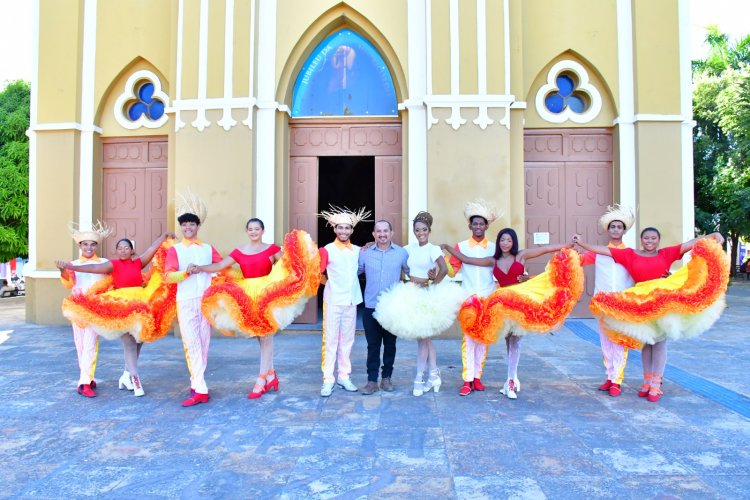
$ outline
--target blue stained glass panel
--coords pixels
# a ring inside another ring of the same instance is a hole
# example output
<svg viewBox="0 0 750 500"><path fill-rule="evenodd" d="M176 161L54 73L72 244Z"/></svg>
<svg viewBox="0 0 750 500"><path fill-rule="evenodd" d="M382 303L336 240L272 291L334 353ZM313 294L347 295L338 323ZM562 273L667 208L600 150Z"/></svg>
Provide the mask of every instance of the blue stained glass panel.
<svg viewBox="0 0 750 500"><path fill-rule="evenodd" d="M395 89L391 75L383 59L375 47L360 35L349 29L343 29L326 38L314 49L298 74L293 93L292 104L292 116L360 116L365 115L394 116L398 114Z"/></svg>
<svg viewBox="0 0 750 500"><path fill-rule="evenodd" d="M148 116L149 116L151 120L157 120L163 116L164 112L164 104L159 100L154 100L149 106Z"/></svg>
<svg viewBox="0 0 750 500"><path fill-rule="evenodd" d="M153 100L154 86L153 84L149 82L142 85L139 89L138 94L141 101L148 104Z"/></svg>
<svg viewBox="0 0 750 500"><path fill-rule="evenodd" d="M136 102L128 109L128 115L131 121L137 121L143 114L148 112L147 106L141 102Z"/></svg>
<svg viewBox="0 0 750 500"><path fill-rule="evenodd" d="M561 113L565 106L565 102L562 96L556 93L554 94L549 94L545 99L545 105L550 112L555 113Z"/></svg>
<svg viewBox="0 0 750 500"><path fill-rule="evenodd" d="M564 97L570 96L574 89L574 82L569 76L565 75L561 75L557 77L556 81L559 91L560 95Z"/></svg>
<svg viewBox="0 0 750 500"><path fill-rule="evenodd" d="M579 95L573 94L566 99L566 103L574 112L579 113L584 113L586 106L585 102Z"/></svg>

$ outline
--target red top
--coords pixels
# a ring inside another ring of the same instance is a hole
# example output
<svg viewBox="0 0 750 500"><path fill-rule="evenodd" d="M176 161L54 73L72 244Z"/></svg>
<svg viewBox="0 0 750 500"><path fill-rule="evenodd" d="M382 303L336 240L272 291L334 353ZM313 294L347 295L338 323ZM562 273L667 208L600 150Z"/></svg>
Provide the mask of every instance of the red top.
<svg viewBox="0 0 750 500"><path fill-rule="evenodd" d="M268 275L271 271L273 265L270 258L282 249L278 246L272 243L268 248L258 253L250 255L242 253L239 249L234 249L229 255L239 264L244 278L256 278Z"/></svg>
<svg viewBox="0 0 750 500"><path fill-rule="evenodd" d="M515 260L509 268L507 273L504 273L496 264L493 268L493 275L497 280L500 287L504 287L516 284L518 284L518 277L525 272L524 266L519 261Z"/></svg>
<svg viewBox="0 0 750 500"><path fill-rule="evenodd" d="M682 244L659 249L657 255L648 257L637 254L633 249L629 248L622 249L610 248L610 251L615 262L623 265L636 283L647 281L660 278L669 270L672 263L682 258L681 245Z"/></svg>
<svg viewBox="0 0 750 500"><path fill-rule="evenodd" d="M142 262L140 258L137 258L133 260L112 260L111 262L113 269L112 275L114 287L116 289L132 287L139 287L143 286L143 278L141 273L142 267Z"/></svg>

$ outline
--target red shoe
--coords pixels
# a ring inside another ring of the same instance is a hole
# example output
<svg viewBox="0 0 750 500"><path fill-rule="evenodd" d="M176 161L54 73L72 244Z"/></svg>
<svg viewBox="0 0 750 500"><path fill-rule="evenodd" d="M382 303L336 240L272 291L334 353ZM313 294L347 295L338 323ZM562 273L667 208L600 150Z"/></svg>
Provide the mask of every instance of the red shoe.
<svg viewBox="0 0 750 500"><path fill-rule="evenodd" d="M96 397L96 394L92 389L90 384L82 384L78 386L77 391L80 394L88 398L91 398Z"/></svg>
<svg viewBox="0 0 750 500"><path fill-rule="evenodd" d="M485 386L484 386L479 378L475 378L472 386L473 390L479 391L483 391L485 390Z"/></svg>
<svg viewBox="0 0 750 500"><path fill-rule="evenodd" d="M472 382L464 382L464 383L459 392L460 397L461 396L465 396L469 395L472 391Z"/></svg>
<svg viewBox="0 0 750 500"><path fill-rule="evenodd" d="M263 394L267 392L268 383L267 385L266 380L266 375L259 375L258 379L259 378L263 383L256 382L251 392L247 396L248 399L256 399L260 398Z"/></svg>
<svg viewBox="0 0 750 500"><path fill-rule="evenodd" d="M268 375L272 375L275 377L271 381L266 383L265 388L265 392L270 392L271 388L275 392L277 392L279 387L279 380L276 374L275 370L269 370Z"/></svg>
<svg viewBox="0 0 750 500"><path fill-rule="evenodd" d="M195 406L195 405L208 402L209 398L208 394L195 393L194 395L187 399L182 402L182 406L185 407Z"/></svg>
<svg viewBox="0 0 750 500"><path fill-rule="evenodd" d="M598 387L598 390L603 391L608 391L613 384L610 380L606 380L605 382Z"/></svg>
<svg viewBox="0 0 750 500"><path fill-rule="evenodd" d="M644 374L644 382L638 394L638 397L647 397L649 392L652 379L654 375L649 373L648 374Z"/></svg>
<svg viewBox="0 0 750 500"><path fill-rule="evenodd" d="M620 396L621 392L621 388L620 384L612 383L611 384L609 388L609 395L615 397Z"/></svg>
<svg viewBox="0 0 750 500"><path fill-rule="evenodd" d="M195 389L191 387L190 390L190 397L192 398L196 393ZM210 395L208 394L206 394L207 397L210 401Z"/></svg>
<svg viewBox="0 0 750 500"><path fill-rule="evenodd" d="M90 385L91 389L95 389L97 386L97 385L96 381L92 379L90 383Z"/></svg>
<svg viewBox="0 0 750 500"><path fill-rule="evenodd" d="M652 387L648 393L647 398L648 402L657 402L661 399L660 398L663 393L660 389L653 387Z"/></svg>

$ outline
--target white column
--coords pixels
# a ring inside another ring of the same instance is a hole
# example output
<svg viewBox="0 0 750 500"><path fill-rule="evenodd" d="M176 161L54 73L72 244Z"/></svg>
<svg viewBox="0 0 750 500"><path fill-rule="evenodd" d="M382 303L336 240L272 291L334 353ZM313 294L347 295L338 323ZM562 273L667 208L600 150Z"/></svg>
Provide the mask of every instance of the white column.
<svg viewBox="0 0 750 500"><path fill-rule="evenodd" d="M692 112L692 88L691 43L690 0L679 0L678 5L679 27L680 87L680 106L682 118L681 129L681 157L682 169L681 176L682 198L682 240L686 241L694 237L695 219L694 185L693 144L693 130L694 124Z"/></svg>
<svg viewBox="0 0 750 500"><path fill-rule="evenodd" d="M38 100L39 48L39 0L34 0L32 10L32 78L30 98L30 126L27 134L29 138L29 194L28 217L29 230L28 237L28 272L23 273L27 276L36 271L37 265L37 189L36 133Z"/></svg>
<svg viewBox="0 0 750 500"><path fill-rule="evenodd" d="M222 117L217 123L227 131L237 123L232 117L231 107L229 102L233 97L233 58L234 36L234 0L226 0L225 9L224 69L224 80L223 84L224 96L224 104Z"/></svg>
<svg viewBox="0 0 750 500"><path fill-rule="evenodd" d="M197 130L202 131L211 124L207 119L206 114L207 82L208 33L209 0L201 0L200 6L199 25L199 43L198 66L198 101L196 113L196 119L191 123Z"/></svg>
<svg viewBox="0 0 750 500"><path fill-rule="evenodd" d="M619 92L619 115L616 122L619 129L620 204L638 209L635 147L634 102L634 74L632 12L631 0L617 0L617 21ZM631 230L626 233L623 239L626 245L636 247L636 230Z"/></svg>
<svg viewBox="0 0 750 500"><path fill-rule="evenodd" d="M95 83L97 12L97 0L85 0L84 7L82 61L81 86L81 126L79 172L79 224L84 225L91 224L93 216L93 135L95 130L94 119Z"/></svg>
<svg viewBox="0 0 750 500"><path fill-rule="evenodd" d="M181 93L182 83L183 42L184 18L184 0L179 0L178 7L177 32L176 60L175 77L175 92L172 101L175 106L175 133L186 125L181 119L181 111L175 104L181 102L182 97Z"/></svg>
<svg viewBox="0 0 750 500"><path fill-rule="evenodd" d="M249 102L247 110L247 117L242 123L252 130L253 126L253 114L255 102L254 91L254 77L255 45L255 0L251 0L250 4L249 37L249 59L248 72L249 76L248 87L248 94Z"/></svg>
<svg viewBox="0 0 750 500"><path fill-rule="evenodd" d="M276 23L276 0L258 0L259 4L258 21L258 56L257 61L258 67L264 69L258 73L257 118L255 149L255 216L261 218L264 222L267 234L275 236L275 121L277 105L275 98Z"/></svg>

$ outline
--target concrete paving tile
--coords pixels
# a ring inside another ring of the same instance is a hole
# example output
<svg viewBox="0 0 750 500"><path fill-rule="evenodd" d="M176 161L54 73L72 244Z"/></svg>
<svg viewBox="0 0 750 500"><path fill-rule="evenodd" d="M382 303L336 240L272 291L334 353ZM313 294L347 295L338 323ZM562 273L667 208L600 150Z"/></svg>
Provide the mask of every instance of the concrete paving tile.
<svg viewBox="0 0 750 500"><path fill-rule="evenodd" d="M387 470L395 476L444 476L449 475L449 463L444 449L432 449L424 448L422 449L402 449L398 450L390 449L380 449L376 450L375 461L375 468Z"/></svg>
<svg viewBox="0 0 750 500"><path fill-rule="evenodd" d="M400 475L394 477L390 483L381 485L376 482L370 486L369 493L369 498L377 499L382 498L390 498L399 499L408 498L421 500L438 499L450 499L455 497L453 482L451 476L426 476Z"/></svg>
<svg viewBox="0 0 750 500"><path fill-rule="evenodd" d="M539 477L538 482L548 499L553 500L560 500L599 499L628 498L628 491L620 484L619 479L608 476L583 475L579 476L571 475L573 476L555 477Z"/></svg>
<svg viewBox="0 0 750 500"><path fill-rule="evenodd" d="M462 500L487 499L496 499L500 498L518 500L542 500L547 497L534 477L528 475L519 475L511 472L497 476L481 478L467 476L455 475L453 479L457 498Z"/></svg>
<svg viewBox="0 0 750 500"><path fill-rule="evenodd" d="M443 432L441 427L404 426L402 425L395 426L381 423L380 428L375 431L371 431L368 436L379 449L411 447L430 448L442 448L445 443Z"/></svg>
<svg viewBox="0 0 750 500"><path fill-rule="evenodd" d="M630 475L662 475L666 476L680 474L688 475L688 468L674 457L668 456L653 447L640 445L635 447L625 448L619 448L601 447L593 449L593 453L611 470Z"/></svg>
<svg viewBox="0 0 750 500"><path fill-rule="evenodd" d="M702 475L701 479L715 492L711 495L715 498L740 499L747 499L750 495L750 474L749 476L746 468L744 473L733 475Z"/></svg>
<svg viewBox="0 0 750 500"><path fill-rule="evenodd" d="M322 499L338 498L357 499L363 499L367 497L371 482L370 475L362 471L342 473L336 470L318 470L315 474L303 473L295 473L290 476L286 484L279 493L278 498L293 500L297 499L306 500L311 498Z"/></svg>
<svg viewBox="0 0 750 500"><path fill-rule="evenodd" d="M700 476L688 475L658 475L633 476L627 475L620 478L620 492L632 499L642 499L646 498L659 499L673 498L688 499L727 498L710 486Z"/></svg>

